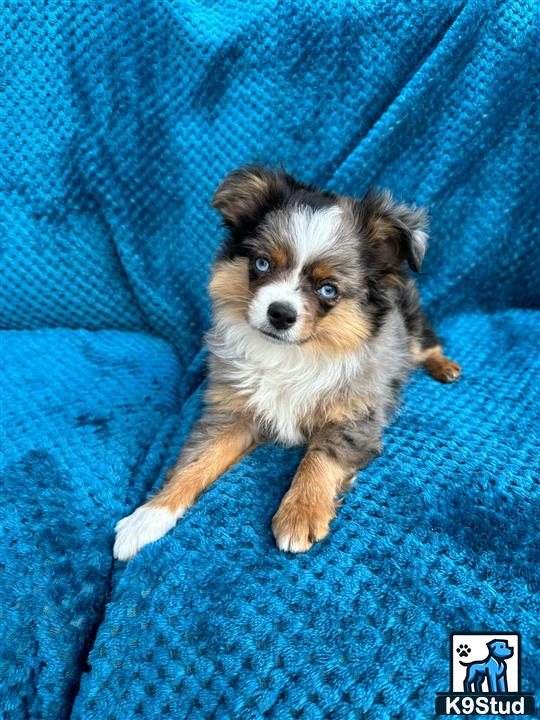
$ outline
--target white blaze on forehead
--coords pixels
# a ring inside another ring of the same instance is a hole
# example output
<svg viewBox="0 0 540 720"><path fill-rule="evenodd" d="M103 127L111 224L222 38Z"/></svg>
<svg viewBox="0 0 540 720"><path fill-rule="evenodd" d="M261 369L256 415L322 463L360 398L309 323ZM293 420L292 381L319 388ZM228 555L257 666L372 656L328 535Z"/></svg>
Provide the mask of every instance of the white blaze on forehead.
<svg viewBox="0 0 540 720"><path fill-rule="evenodd" d="M258 290L250 304L249 319L253 327L265 330L272 330L268 320L268 307L274 302L287 303L296 310L298 321L281 336L291 342L299 340L302 334L303 316L305 308L300 280L303 267L311 260L332 249L338 237L342 219L342 209L335 205L318 211L306 206L295 210L288 219L288 235L295 252L295 260L294 267L278 281L269 281Z"/></svg>
<svg viewBox="0 0 540 720"><path fill-rule="evenodd" d="M297 262L301 267L308 260L333 248L337 240L342 220L342 210L337 204L317 211L307 206L294 211L290 218L290 227L291 239L297 254Z"/></svg>

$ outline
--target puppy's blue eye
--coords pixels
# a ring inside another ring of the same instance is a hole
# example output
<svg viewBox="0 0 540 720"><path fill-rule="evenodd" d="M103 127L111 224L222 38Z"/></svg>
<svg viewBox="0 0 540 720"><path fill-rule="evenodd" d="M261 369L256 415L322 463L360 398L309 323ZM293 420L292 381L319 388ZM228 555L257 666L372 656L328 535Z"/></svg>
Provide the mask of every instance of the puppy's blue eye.
<svg viewBox="0 0 540 720"><path fill-rule="evenodd" d="M317 292L325 299L331 300L337 298L337 289L333 285L329 284L324 284L319 288Z"/></svg>
<svg viewBox="0 0 540 720"><path fill-rule="evenodd" d="M268 272L270 268L270 264L267 258L263 257L258 257L255 261L255 266L258 271L264 273Z"/></svg>

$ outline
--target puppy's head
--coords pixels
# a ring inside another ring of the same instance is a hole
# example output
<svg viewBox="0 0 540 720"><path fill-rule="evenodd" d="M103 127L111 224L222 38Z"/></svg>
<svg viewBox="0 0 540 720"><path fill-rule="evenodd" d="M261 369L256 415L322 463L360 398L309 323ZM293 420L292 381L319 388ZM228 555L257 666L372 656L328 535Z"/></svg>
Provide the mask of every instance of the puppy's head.
<svg viewBox="0 0 540 720"><path fill-rule="evenodd" d="M229 234L216 264L210 290L216 313L222 321L246 323L271 343L304 345L335 352L350 352L377 331L382 315L388 308L388 293L403 275L403 265L406 261L413 270L419 270L426 249L425 218L423 212L395 204L389 194L369 194L360 200L322 191L297 181L287 174L254 166L236 170L224 179L215 193L213 205L221 214Z"/></svg>

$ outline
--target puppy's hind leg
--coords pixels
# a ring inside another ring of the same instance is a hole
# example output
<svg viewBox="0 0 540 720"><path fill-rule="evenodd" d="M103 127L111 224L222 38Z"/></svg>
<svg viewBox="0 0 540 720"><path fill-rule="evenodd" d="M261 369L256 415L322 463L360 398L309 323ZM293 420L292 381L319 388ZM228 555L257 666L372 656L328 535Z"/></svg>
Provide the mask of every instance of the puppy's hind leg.
<svg viewBox="0 0 540 720"><path fill-rule="evenodd" d="M411 343L411 351L413 362L417 365L423 365L430 376L436 380L443 383L451 383L456 381L459 377L461 373L461 366L456 362L445 356L441 342L437 335L431 327L422 313L422 319L420 337L413 339Z"/></svg>
<svg viewBox="0 0 540 720"><path fill-rule="evenodd" d="M195 428L178 461L169 473L167 482L159 492L131 514L118 522L116 526L116 537L113 552L115 558L126 561L132 558L143 546L164 536L194 503L201 493L254 446L254 439L249 426L240 421L225 420L220 416L212 416L201 420Z"/></svg>

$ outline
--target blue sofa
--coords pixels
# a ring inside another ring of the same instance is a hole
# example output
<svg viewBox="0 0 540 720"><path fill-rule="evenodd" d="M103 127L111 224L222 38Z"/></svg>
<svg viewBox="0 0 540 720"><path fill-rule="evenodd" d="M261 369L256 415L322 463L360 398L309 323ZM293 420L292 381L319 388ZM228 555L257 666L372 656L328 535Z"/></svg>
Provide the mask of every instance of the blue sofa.
<svg viewBox="0 0 540 720"><path fill-rule="evenodd" d="M0 717L6 720L264 718L415 720L434 717L435 692L448 690L448 636L453 630L518 631L522 637L523 688L534 689L540 678L539 598L540 382L540 253L538 196L537 9L533 0L405 2L318 0L312 2L137 0L131 3L15 0L0 10L4 49L1 185L2 209L2 493ZM200 341L210 318L205 286L222 233L209 202L219 179L234 166L252 161L284 166L295 175L340 192L360 195L370 187L389 187L399 199L429 206L432 240L420 284L427 311L464 374L455 386L440 386L419 371L411 378L395 421L385 435L385 453L362 472L325 541L303 556L289 556L275 549L269 523L299 459L299 451L262 446L213 486L170 534L126 564L112 562L113 526L159 484L200 412L206 365Z"/></svg>

